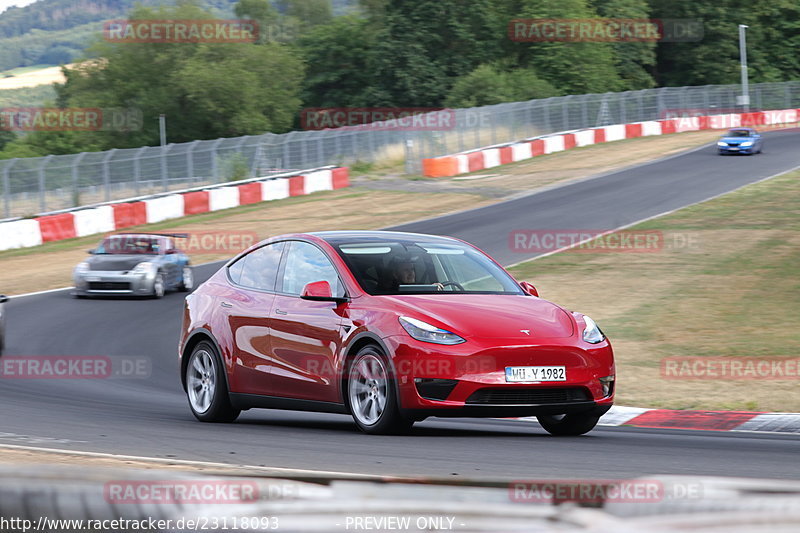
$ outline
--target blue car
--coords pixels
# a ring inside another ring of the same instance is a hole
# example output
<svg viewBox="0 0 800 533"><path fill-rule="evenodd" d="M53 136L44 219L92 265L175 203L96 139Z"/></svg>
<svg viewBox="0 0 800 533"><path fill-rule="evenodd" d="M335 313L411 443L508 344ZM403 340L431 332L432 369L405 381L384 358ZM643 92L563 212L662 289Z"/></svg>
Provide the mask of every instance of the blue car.
<svg viewBox="0 0 800 533"><path fill-rule="evenodd" d="M745 154L749 155L761 153L763 146L763 138L754 128L744 128L743 127L730 129L717 143L718 151L719 155L730 154Z"/></svg>
<svg viewBox="0 0 800 533"><path fill-rule="evenodd" d="M76 266L72 275L75 285L73 296L84 297L94 295L116 295L147 296L157 298L163 297L166 291L172 289L187 292L193 289L193 275L188 256L176 246L175 239L188 237L184 234L121 233L105 237L98 247L89 251L90 257Z"/></svg>

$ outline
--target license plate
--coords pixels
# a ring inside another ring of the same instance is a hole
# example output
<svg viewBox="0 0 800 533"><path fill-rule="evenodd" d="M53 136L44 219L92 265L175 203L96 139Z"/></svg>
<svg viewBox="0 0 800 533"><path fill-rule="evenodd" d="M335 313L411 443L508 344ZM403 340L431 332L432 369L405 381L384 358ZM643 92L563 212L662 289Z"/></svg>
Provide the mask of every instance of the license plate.
<svg viewBox="0 0 800 533"><path fill-rule="evenodd" d="M729 147L729 150L735 151L740 149L737 147Z"/></svg>
<svg viewBox="0 0 800 533"><path fill-rule="evenodd" d="M101 278L99 277L87 277L86 280L88 282L97 282L101 281Z"/></svg>
<svg viewBox="0 0 800 533"><path fill-rule="evenodd" d="M564 366L532 366L528 367L505 367L506 382L530 382L553 381L566 381L566 371Z"/></svg>

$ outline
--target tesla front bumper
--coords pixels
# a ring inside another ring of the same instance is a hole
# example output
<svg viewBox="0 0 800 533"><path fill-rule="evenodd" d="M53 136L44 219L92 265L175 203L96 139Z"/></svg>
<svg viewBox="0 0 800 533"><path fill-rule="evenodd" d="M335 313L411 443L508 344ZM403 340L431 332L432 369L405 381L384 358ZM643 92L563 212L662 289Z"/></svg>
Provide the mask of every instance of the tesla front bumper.
<svg viewBox="0 0 800 533"><path fill-rule="evenodd" d="M409 417L420 418L427 416L450 417L484 416L507 417L586 412L602 415L613 405L615 372L612 349L607 340L592 346L577 338L553 339L548 344L521 344L519 339L492 339L485 344L470 340L460 345L444 346L416 341L408 337L398 336L384 339L390 352L394 354L392 362L402 409ZM564 367L565 375L563 381L508 382L507 367Z"/></svg>
<svg viewBox="0 0 800 533"><path fill-rule="evenodd" d="M74 274L74 294L79 295L152 295L155 278L155 272L141 272L125 271L121 272L111 271L89 271Z"/></svg>

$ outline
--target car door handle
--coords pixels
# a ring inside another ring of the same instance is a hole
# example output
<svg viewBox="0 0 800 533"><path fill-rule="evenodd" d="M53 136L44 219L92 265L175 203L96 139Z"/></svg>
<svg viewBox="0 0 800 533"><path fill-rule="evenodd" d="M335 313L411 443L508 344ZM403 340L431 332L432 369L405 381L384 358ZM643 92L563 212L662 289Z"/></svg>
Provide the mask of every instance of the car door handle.
<svg viewBox="0 0 800 533"><path fill-rule="evenodd" d="M223 302L220 303L221 306L225 308L232 308L233 306L232 304L223 301Z"/></svg>
<svg viewBox="0 0 800 533"><path fill-rule="evenodd" d="M288 315L288 312L280 309L276 309L275 312L276 314L281 315Z"/></svg>

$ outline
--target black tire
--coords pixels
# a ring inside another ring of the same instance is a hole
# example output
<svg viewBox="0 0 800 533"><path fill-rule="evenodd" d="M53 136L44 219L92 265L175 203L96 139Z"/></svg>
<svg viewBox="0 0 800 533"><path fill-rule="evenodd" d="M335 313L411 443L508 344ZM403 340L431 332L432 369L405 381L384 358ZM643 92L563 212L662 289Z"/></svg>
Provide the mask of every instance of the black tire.
<svg viewBox="0 0 800 533"><path fill-rule="evenodd" d="M191 266L187 264L183 268L182 278L178 288L182 292L190 292L194 287L194 280L193 271ZM189 274L188 283L187 282L187 277L186 273L187 269Z"/></svg>
<svg viewBox="0 0 800 533"><path fill-rule="evenodd" d="M358 428L366 434L402 434L408 432L413 425L414 421L404 417L399 408L397 392L396 379L387 358L377 345L367 345L359 350L356 354L348 360L346 378L343 391L346 404ZM374 381L372 385L362 380L362 364L367 365L372 365ZM383 406L374 396L370 404L370 392L358 393L359 387L371 388L377 397L383 389ZM376 407L376 416L375 420L370 420L369 407L374 403ZM382 371L383 377L379 376Z"/></svg>
<svg viewBox="0 0 800 533"><path fill-rule="evenodd" d="M540 424L546 431L555 436L575 436L582 435L589 432L595 427L599 420L599 416L586 413L574 413L563 415L545 415L536 417Z"/></svg>
<svg viewBox="0 0 800 533"><path fill-rule="evenodd" d="M160 272L158 272L155 277L153 284L153 287L151 297L155 299L159 299L163 297L166 291L166 288L163 274Z"/></svg>
<svg viewBox="0 0 800 533"><path fill-rule="evenodd" d="M189 356L184 375L187 397L191 411L198 420L205 422L233 422L242 411L237 409L231 404L226 379L220 358L212 344L206 341L202 341L196 345ZM204 409L199 399L200 390L196 387L204 385L208 386L204 391L210 395L207 408ZM195 366L196 360L199 366ZM206 369L203 373L200 369Z"/></svg>

